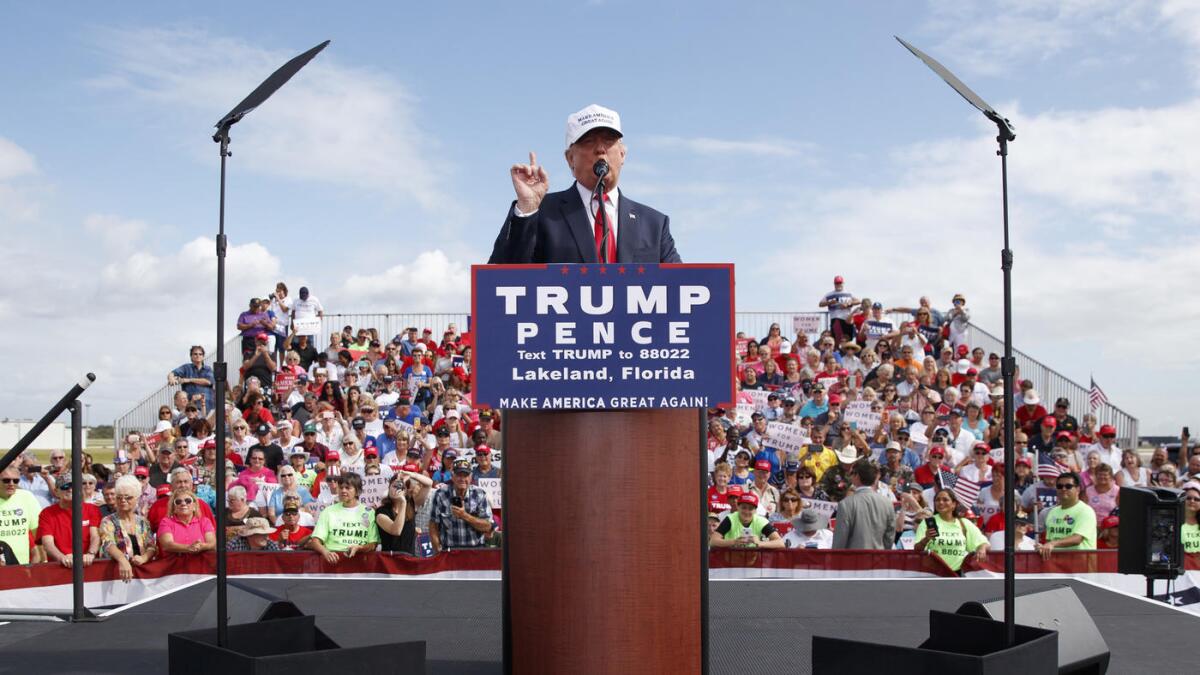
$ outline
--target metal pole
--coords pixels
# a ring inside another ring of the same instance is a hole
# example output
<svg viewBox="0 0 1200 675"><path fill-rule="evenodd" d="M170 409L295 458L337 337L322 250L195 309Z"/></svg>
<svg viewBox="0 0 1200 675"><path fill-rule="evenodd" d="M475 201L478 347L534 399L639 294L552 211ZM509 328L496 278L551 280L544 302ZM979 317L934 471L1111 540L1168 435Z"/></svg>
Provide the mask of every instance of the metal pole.
<svg viewBox="0 0 1200 675"><path fill-rule="evenodd" d="M72 580L73 600L72 621L79 621L85 618L83 575L83 556L86 552L83 542L82 522L83 518L82 473L82 404L76 399L69 406L71 418L71 470L72 492Z"/></svg>
<svg viewBox="0 0 1200 675"><path fill-rule="evenodd" d="M219 230L216 242L217 264L217 276L216 361L214 365L214 380L216 392L215 430L216 452L216 538L217 642L219 647L226 647L228 640L227 632L228 622L226 578L226 520L225 497L226 427L225 402L227 375L224 351L224 313L226 240L224 223L225 203L226 162L229 142L228 127L220 129L220 185Z"/></svg>
<svg viewBox="0 0 1200 675"><path fill-rule="evenodd" d="M88 373L76 384L23 436L18 440L16 444L0 458L0 471L4 470L14 460L63 412L69 408L70 404L78 398L96 379L94 373Z"/></svg>
<svg viewBox="0 0 1200 675"><path fill-rule="evenodd" d="M1006 644L1012 647L1016 642L1015 619L1015 503L1013 495L1016 482L1015 475L1015 431L1014 388L1015 362L1012 352L1012 307L1011 274L1013 256L1009 246L1008 192L1007 181L1007 139L1003 131L997 136L1002 167L1003 225L1004 247L1002 251L1004 332L1004 356L1002 362L1002 372L1004 384L1005 486L1005 526L1004 615Z"/></svg>

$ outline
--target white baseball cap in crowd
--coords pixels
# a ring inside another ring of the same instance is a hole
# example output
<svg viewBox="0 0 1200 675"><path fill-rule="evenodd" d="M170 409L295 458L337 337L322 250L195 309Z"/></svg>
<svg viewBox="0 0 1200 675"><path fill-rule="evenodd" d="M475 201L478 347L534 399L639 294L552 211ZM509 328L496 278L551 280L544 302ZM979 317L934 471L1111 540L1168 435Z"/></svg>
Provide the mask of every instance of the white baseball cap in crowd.
<svg viewBox="0 0 1200 675"><path fill-rule="evenodd" d="M621 128L620 115L615 111L596 104L592 104L568 116L566 126L566 147L570 147L589 131L598 128L607 128L616 131L619 135L623 135Z"/></svg>

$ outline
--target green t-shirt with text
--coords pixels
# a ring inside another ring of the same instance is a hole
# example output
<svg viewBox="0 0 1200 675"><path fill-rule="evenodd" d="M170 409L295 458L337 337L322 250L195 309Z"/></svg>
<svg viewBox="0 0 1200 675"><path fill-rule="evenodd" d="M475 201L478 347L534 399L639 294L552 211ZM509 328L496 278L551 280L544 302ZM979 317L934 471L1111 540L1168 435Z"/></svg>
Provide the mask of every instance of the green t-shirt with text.
<svg viewBox="0 0 1200 675"><path fill-rule="evenodd" d="M1181 532L1182 540L1185 553L1195 553L1200 552L1200 524L1188 524L1186 523L1182 525Z"/></svg>
<svg viewBox="0 0 1200 675"><path fill-rule="evenodd" d="M936 516L938 535L926 545L926 550L937 553L953 571L959 571L968 554L972 553L989 541L972 521L964 519L953 521L944 520L940 514ZM914 541L923 540L927 528L923 519L914 533Z"/></svg>
<svg viewBox="0 0 1200 675"><path fill-rule="evenodd" d="M321 512L311 536L321 540L327 550L335 552L344 552L351 546L378 544L380 540L375 518L374 510L360 503L354 508L346 508L340 502L329 506Z"/></svg>
<svg viewBox="0 0 1200 675"><path fill-rule="evenodd" d="M1068 509L1060 505L1051 509L1046 518L1046 541L1052 542L1077 534L1082 536L1082 542L1076 546L1070 546L1056 547L1056 550L1094 550L1096 546L1097 529L1096 516L1093 507L1081 500Z"/></svg>
<svg viewBox="0 0 1200 675"><path fill-rule="evenodd" d="M41 507L32 493L19 488L10 499L0 499L0 541L4 541L13 551L20 564L28 564L30 560L30 531L36 529Z"/></svg>

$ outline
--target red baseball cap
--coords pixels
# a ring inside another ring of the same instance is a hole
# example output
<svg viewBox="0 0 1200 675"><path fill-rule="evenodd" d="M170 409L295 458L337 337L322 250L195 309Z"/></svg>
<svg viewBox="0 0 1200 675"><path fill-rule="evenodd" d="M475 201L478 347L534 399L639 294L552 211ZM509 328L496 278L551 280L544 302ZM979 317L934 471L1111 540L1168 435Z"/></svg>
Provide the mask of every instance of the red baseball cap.
<svg viewBox="0 0 1200 675"><path fill-rule="evenodd" d="M1042 422L1042 426L1051 427L1057 426L1057 420L1054 416L1050 415L1043 418Z"/></svg>
<svg viewBox="0 0 1200 675"><path fill-rule="evenodd" d="M1026 466L1032 467L1032 463L1030 459L1026 457L1017 458L1015 463L1018 465L1022 464Z"/></svg>
<svg viewBox="0 0 1200 675"><path fill-rule="evenodd" d="M139 466L135 468L134 473L135 476L149 476L149 471L148 467L144 466Z"/></svg>
<svg viewBox="0 0 1200 675"><path fill-rule="evenodd" d="M426 328L423 329L423 333L432 334L433 332L431 328L426 327Z"/></svg>
<svg viewBox="0 0 1200 675"><path fill-rule="evenodd" d="M944 449L938 446L934 446L929 450L928 455L932 457L936 456L945 458L945 453Z"/></svg>
<svg viewBox="0 0 1200 675"><path fill-rule="evenodd" d="M163 484L156 489L156 495L161 497L171 494L171 486L168 484Z"/></svg>
<svg viewBox="0 0 1200 675"><path fill-rule="evenodd" d="M485 444L481 444L475 447L475 451L476 455L490 455L491 449Z"/></svg>
<svg viewBox="0 0 1200 675"><path fill-rule="evenodd" d="M749 504L757 507L759 503L759 499L755 494L751 493L745 493L738 497L737 504Z"/></svg>
<svg viewBox="0 0 1200 675"><path fill-rule="evenodd" d="M1115 426L1106 424L1100 427L1098 432L1100 436L1110 435L1115 437L1117 432Z"/></svg>
<svg viewBox="0 0 1200 675"><path fill-rule="evenodd" d="M413 462L409 462L404 464L399 468L403 471L418 473L420 472L420 464Z"/></svg>
<svg viewBox="0 0 1200 675"><path fill-rule="evenodd" d="M372 446L365 449L364 454L365 457L379 457L378 449Z"/></svg>
<svg viewBox="0 0 1200 675"><path fill-rule="evenodd" d="M1068 431L1061 431L1056 434L1056 440L1060 440L1064 439L1071 440L1073 439L1073 434Z"/></svg>
<svg viewBox="0 0 1200 675"><path fill-rule="evenodd" d="M961 356L965 356L965 355L969 354L969 347L966 345L959 345L957 348L957 354Z"/></svg>
<svg viewBox="0 0 1200 675"><path fill-rule="evenodd" d="M978 375L978 370L972 367L967 369L966 374L966 375L971 376Z"/></svg>
<svg viewBox="0 0 1200 675"><path fill-rule="evenodd" d="M829 404L834 405L840 404L842 400L840 395L836 393L831 393L829 396Z"/></svg>
<svg viewBox="0 0 1200 675"><path fill-rule="evenodd" d="M261 334L260 332L260 334L256 336L256 340L262 342L267 342L268 338L266 334Z"/></svg>
<svg viewBox="0 0 1200 675"><path fill-rule="evenodd" d="M769 460L765 459L761 459L756 461L754 465L754 469L756 470L771 471L771 464Z"/></svg>
<svg viewBox="0 0 1200 675"><path fill-rule="evenodd" d="M325 457L325 461L328 462L336 460L340 462L340 452L333 450L327 450Z"/></svg>
<svg viewBox="0 0 1200 675"><path fill-rule="evenodd" d="M839 276L835 276L834 281L835 284L839 284L844 283L844 280L842 276L838 275Z"/></svg>
<svg viewBox="0 0 1200 675"><path fill-rule="evenodd" d="M740 496L744 491L741 485L731 485L727 487L727 496Z"/></svg>
<svg viewBox="0 0 1200 675"><path fill-rule="evenodd" d="M1119 527L1119 517L1117 516L1109 515L1102 519L1100 525L1100 529L1108 529L1112 528Z"/></svg>
<svg viewBox="0 0 1200 675"><path fill-rule="evenodd" d="M973 449L982 449L986 450L991 451L991 447L988 443L980 441L981 442L977 442L973 445Z"/></svg>

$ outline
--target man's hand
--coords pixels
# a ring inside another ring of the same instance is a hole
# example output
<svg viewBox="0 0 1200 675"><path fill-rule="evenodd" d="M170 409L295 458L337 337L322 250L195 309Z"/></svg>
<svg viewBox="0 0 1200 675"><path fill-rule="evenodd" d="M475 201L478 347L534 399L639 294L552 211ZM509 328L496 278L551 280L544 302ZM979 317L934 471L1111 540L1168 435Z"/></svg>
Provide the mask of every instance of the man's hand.
<svg viewBox="0 0 1200 675"><path fill-rule="evenodd" d="M523 213L530 213L538 209L548 190L549 184L548 175L544 168L536 164L536 154L530 150L528 164L514 164L509 171L517 198L517 209Z"/></svg>
<svg viewBox="0 0 1200 675"><path fill-rule="evenodd" d="M337 564L339 559L338 553L330 551L326 551L323 557L328 564Z"/></svg>
<svg viewBox="0 0 1200 675"><path fill-rule="evenodd" d="M451 506L451 512L453 516L459 519L464 520L468 520L468 515L464 507L456 506Z"/></svg>
<svg viewBox="0 0 1200 675"><path fill-rule="evenodd" d="M65 567L70 568L73 564L73 554L66 554L61 560L61 564Z"/></svg>
<svg viewBox="0 0 1200 675"><path fill-rule="evenodd" d="M1049 560L1051 556L1054 546L1054 542L1048 542L1044 543L1037 544L1037 550L1043 559L1044 560Z"/></svg>
<svg viewBox="0 0 1200 675"><path fill-rule="evenodd" d="M360 547L356 545L352 545L347 548L346 554L346 558L353 558L358 551Z"/></svg>
<svg viewBox="0 0 1200 675"><path fill-rule="evenodd" d="M93 563L95 559L95 555L90 553L85 553L83 557L83 564L85 567L89 566Z"/></svg>

